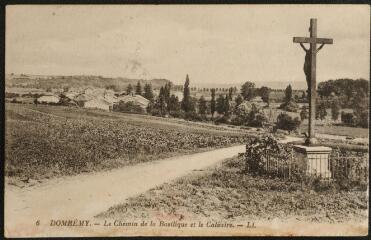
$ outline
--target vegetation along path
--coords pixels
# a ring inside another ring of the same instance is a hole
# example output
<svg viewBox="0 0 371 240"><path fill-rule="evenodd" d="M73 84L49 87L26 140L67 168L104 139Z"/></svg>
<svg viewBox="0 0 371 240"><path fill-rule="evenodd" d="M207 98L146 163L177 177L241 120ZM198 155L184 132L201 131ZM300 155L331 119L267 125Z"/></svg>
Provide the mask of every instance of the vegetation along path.
<svg viewBox="0 0 371 240"><path fill-rule="evenodd" d="M122 203L127 198L136 195L156 186L172 180L176 178L187 174L192 171L201 169L217 163L245 151L245 145L240 145L199 153L169 158L148 163L139 164L109 171L91 174L86 174L70 177L54 179L36 186L21 189L10 185L6 187L5 198L5 224L5 232L13 236L18 235L33 235L38 236L34 229L35 224L39 224L40 229L50 227L51 219L76 219L76 215L80 219L91 219L97 214L116 204ZM53 228L52 232L62 230L59 228ZM24 225L20 231L20 224Z"/></svg>

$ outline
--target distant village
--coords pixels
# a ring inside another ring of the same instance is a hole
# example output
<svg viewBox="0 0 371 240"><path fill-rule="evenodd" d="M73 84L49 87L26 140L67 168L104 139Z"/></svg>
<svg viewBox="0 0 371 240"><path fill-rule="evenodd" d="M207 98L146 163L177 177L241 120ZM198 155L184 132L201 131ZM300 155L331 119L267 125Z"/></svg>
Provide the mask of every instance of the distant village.
<svg viewBox="0 0 371 240"><path fill-rule="evenodd" d="M128 94L126 92L117 93L110 89L88 87L86 88L72 88L67 91L63 89L51 89L49 92L41 89L21 88L8 88L6 91L6 101L8 102L30 104L43 104L56 105L73 106L85 108L98 109L109 111L113 110L114 105L120 102L126 103L131 102L141 107L145 111L149 104L149 100L140 95L134 94L135 93Z"/></svg>
<svg viewBox="0 0 371 240"><path fill-rule="evenodd" d="M246 114L252 110L254 105L264 121L268 123L275 123L279 115L285 114L293 119L297 118L303 121L307 119L308 111L308 104L305 91L292 89L290 85L284 90L265 87L256 88L254 83L248 81L244 84L246 88L243 93L243 86L224 88L203 88L187 85L189 93L191 112L187 113L184 108L183 103L185 86L172 84L169 80L160 80L156 82L152 80L136 80L119 79L118 84L126 84L119 86L114 84L112 79L91 76L65 77L44 77L23 75L25 76L13 76L12 81L6 81L5 101L10 103L55 105L109 111L146 114L157 116L184 118L189 120L204 121L214 120L229 123L230 119L235 120L232 124L243 124L236 120L242 109ZM328 124L344 122L345 117L352 115L354 110L345 104L347 101L343 100L335 101L341 103L336 109L332 109L335 97L333 89L330 95L325 92L327 88L327 82L321 84L319 93L321 97L319 108L318 124ZM107 84L101 87L81 84L77 86L68 86L67 83L74 80ZM355 84L363 84L363 80L351 81ZM63 83L61 88L55 87L56 82ZM48 83L53 83L54 87L49 87ZM339 96L345 95L339 92ZM46 87L41 87L42 83ZM249 121L253 122L257 119Z"/></svg>

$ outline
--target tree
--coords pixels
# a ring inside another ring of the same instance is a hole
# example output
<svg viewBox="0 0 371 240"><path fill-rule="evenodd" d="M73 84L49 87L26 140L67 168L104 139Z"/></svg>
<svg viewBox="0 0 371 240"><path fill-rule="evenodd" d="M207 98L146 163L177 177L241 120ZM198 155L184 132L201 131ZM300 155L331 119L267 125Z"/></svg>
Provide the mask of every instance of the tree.
<svg viewBox="0 0 371 240"><path fill-rule="evenodd" d="M331 83L333 82L322 82L318 84L318 88L317 90L319 97L329 97L333 91L334 93L335 91L335 86Z"/></svg>
<svg viewBox="0 0 371 240"><path fill-rule="evenodd" d="M160 116L164 116L165 115L167 110L167 106L165 100L165 96L164 87L161 87L160 90L159 95L156 100L154 105L154 109L158 111Z"/></svg>
<svg viewBox="0 0 371 240"><path fill-rule="evenodd" d="M241 95L239 93L235 99L236 107L237 108L243 101L243 99Z"/></svg>
<svg viewBox="0 0 371 240"><path fill-rule="evenodd" d="M276 125L278 129L288 130L290 132L297 129L300 125L300 121L298 117L294 118L285 113L280 113L278 117L277 116L277 121Z"/></svg>
<svg viewBox="0 0 371 240"><path fill-rule="evenodd" d="M112 90L117 92L120 91L120 90L117 85L111 84L109 86L108 84L105 88L108 90Z"/></svg>
<svg viewBox="0 0 371 240"><path fill-rule="evenodd" d="M354 121L356 126L367 128L369 124L369 118L368 120L369 112L369 99L367 98L365 93L361 92L354 97L353 109L354 115Z"/></svg>
<svg viewBox="0 0 371 240"><path fill-rule="evenodd" d="M289 84L285 90L285 102L289 102L292 101L292 88L290 84Z"/></svg>
<svg viewBox="0 0 371 240"><path fill-rule="evenodd" d="M151 84L145 84L144 88L144 92L143 97L144 97L149 100L152 101L154 99L154 95L153 93Z"/></svg>
<svg viewBox="0 0 371 240"><path fill-rule="evenodd" d="M215 88L212 88L211 91L211 98L210 107L210 111L212 115L212 119L214 116L214 114L216 110L216 106L215 95Z"/></svg>
<svg viewBox="0 0 371 240"><path fill-rule="evenodd" d="M233 98L233 88L232 87L228 89L228 97L231 102Z"/></svg>
<svg viewBox="0 0 371 240"><path fill-rule="evenodd" d="M317 106L316 115L316 119L319 119L324 120L327 115L326 106L324 102L322 102Z"/></svg>
<svg viewBox="0 0 371 240"><path fill-rule="evenodd" d="M250 100L254 97L255 93L255 84L251 82L246 82L242 85L241 90L241 95L242 95L244 99L249 101Z"/></svg>
<svg viewBox="0 0 371 240"><path fill-rule="evenodd" d="M136 86L135 93L137 95L142 95L142 88L140 82L138 81Z"/></svg>
<svg viewBox="0 0 371 240"><path fill-rule="evenodd" d="M219 95L219 96L216 102L216 110L219 114L223 114L225 111L225 101L223 95Z"/></svg>
<svg viewBox="0 0 371 240"><path fill-rule="evenodd" d="M340 113L340 106L338 102L339 101L334 100L332 103L331 108L331 113L332 119L336 121L337 120L338 120Z"/></svg>
<svg viewBox="0 0 371 240"><path fill-rule="evenodd" d="M129 95L133 92L133 88L131 84L130 83L127 87L127 91L126 89L127 93L127 95Z"/></svg>
<svg viewBox="0 0 371 240"><path fill-rule="evenodd" d="M191 107L190 90L189 86L190 82L188 74L186 76L186 80L184 86L183 95L183 99L181 105L182 110L187 113L188 112L192 111Z"/></svg>
<svg viewBox="0 0 371 240"><path fill-rule="evenodd" d="M224 113L226 117L227 115L227 118L230 114L230 108L229 97L230 96L226 95L224 101Z"/></svg>
<svg viewBox="0 0 371 240"><path fill-rule="evenodd" d="M178 112L180 111L180 105L178 97L173 94L172 94L168 101L167 107L169 112L169 113Z"/></svg>
<svg viewBox="0 0 371 240"><path fill-rule="evenodd" d="M352 103L351 99L356 97L360 94L367 96L369 96L369 81L364 79L356 79L356 80L345 78L346 79L327 80L329 81L322 82L318 84L318 94L321 98L324 97L332 97L335 95L338 97L340 106L345 107L352 107Z"/></svg>
<svg viewBox="0 0 371 240"><path fill-rule="evenodd" d="M201 96L198 102L198 106L199 114L204 115L206 114L207 110L207 103L204 97L202 96Z"/></svg>
<svg viewBox="0 0 371 240"><path fill-rule="evenodd" d="M308 119L309 115L309 113L306 107L304 106L303 106L301 111L300 114L301 121L306 120L304 119Z"/></svg>
<svg viewBox="0 0 371 240"><path fill-rule="evenodd" d="M268 104L269 107L269 103L270 89L268 87L262 86L264 87L261 87L259 91L260 93L260 95L263 101Z"/></svg>
<svg viewBox="0 0 371 240"><path fill-rule="evenodd" d="M357 113L359 112L355 112L356 122L357 126L364 128L368 128L369 126L369 109L365 109L364 111Z"/></svg>
<svg viewBox="0 0 371 240"><path fill-rule="evenodd" d="M170 82L168 83L166 83L164 87L164 97L165 101L168 105L169 102L170 96L171 87L172 87Z"/></svg>

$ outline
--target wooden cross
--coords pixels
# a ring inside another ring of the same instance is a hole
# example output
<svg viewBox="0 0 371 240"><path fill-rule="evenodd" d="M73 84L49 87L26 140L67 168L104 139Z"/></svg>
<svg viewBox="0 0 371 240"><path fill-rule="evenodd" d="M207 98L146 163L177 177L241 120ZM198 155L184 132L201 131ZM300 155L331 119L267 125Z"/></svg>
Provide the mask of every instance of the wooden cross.
<svg viewBox="0 0 371 240"><path fill-rule="evenodd" d="M309 114L308 135L306 141L308 145L316 143L314 130L315 122L316 100L316 55L319 50L326 44L332 44L334 39L322 38L317 38L317 19L310 19L310 27L309 29L310 33L310 37L294 37L293 40L294 43L300 43L302 47L307 53L306 57L306 61L304 67L304 69L307 79L309 94ZM309 43L311 47L307 50L302 43ZM317 50L317 44L322 44Z"/></svg>

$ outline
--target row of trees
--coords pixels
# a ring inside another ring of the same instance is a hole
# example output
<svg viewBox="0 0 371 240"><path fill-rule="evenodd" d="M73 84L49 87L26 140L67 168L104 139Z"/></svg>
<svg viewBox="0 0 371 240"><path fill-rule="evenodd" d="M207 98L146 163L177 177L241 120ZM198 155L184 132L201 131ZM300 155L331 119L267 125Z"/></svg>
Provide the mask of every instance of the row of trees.
<svg viewBox="0 0 371 240"><path fill-rule="evenodd" d="M224 88L206 88L190 87L191 92L192 91L203 92L210 92L213 90L211 89L215 89L216 92L229 92L231 88L233 91L233 93L237 93L238 91L237 87ZM176 85L172 88L176 91L184 91L184 86L182 85Z"/></svg>
<svg viewBox="0 0 371 240"><path fill-rule="evenodd" d="M271 89L267 87L256 88L254 83L248 81L242 85L240 93L235 96L236 92L236 88L231 88L224 90L224 94L218 93L216 89L212 88L204 91L210 91L212 97L209 101L203 96L198 99L190 95L192 90L188 74L183 87L183 99L180 101L177 96L171 93L173 87L170 82L161 88L158 97L154 98L151 86L147 83L142 91L139 81L135 87L128 86L127 93L129 94L134 91L139 94L150 100L151 102L148 108L148 112L154 115L163 116L170 115L170 116L196 120L206 120L210 114L211 118L217 122L227 122L238 125L261 126L266 119L263 113L254 106L247 111L242 111L239 107L243 101L251 101L254 97L259 96L269 105ZM329 103L320 99L317 104L316 119L325 119L327 115L327 109L331 107L331 116L333 120L339 119L340 113L343 124L368 127L368 103L365 99L362 93L353 98L357 101L353 108L353 113L347 113L341 112L341 104L334 99ZM297 106L291 85L289 85L285 90L284 102L281 107L288 111L296 111ZM303 107L300 112L300 119L290 118L287 114L280 117L277 121L285 122L297 127L301 120L309 118L308 108ZM215 119L215 112L219 115Z"/></svg>
<svg viewBox="0 0 371 240"><path fill-rule="evenodd" d="M360 102L353 107L353 112L347 112L341 111L340 103L336 101L332 101L330 109L331 111L331 116L332 120L336 121L340 118L342 123L349 126L358 127L362 127L367 128L369 125L369 117L368 119L369 113L368 104L365 102ZM327 105L323 102L317 102L316 111L316 119L324 120L328 116L327 109ZM303 105L300 115L301 120L308 119L309 115L308 109Z"/></svg>
<svg viewBox="0 0 371 240"><path fill-rule="evenodd" d="M183 89L183 98L180 102L178 97L171 93L172 87L171 83L161 87L158 97L151 102L147 110L153 115L178 117L190 120L207 120L209 114L216 124L225 123L257 127L261 127L267 120L263 111L254 104L249 101L256 96L261 96L262 100L269 104L269 95L271 90L267 87L255 88L255 84L247 81L241 88L240 94L233 96L236 92L234 88L229 88L225 94L218 94L215 88L210 89L211 97L209 101L202 96L198 99L191 96L191 92L189 76L187 74ZM283 113L278 117L280 127L290 131L296 129L300 123L300 119L291 117ZM287 91L286 98L291 100L292 96L292 91ZM215 117L215 113L219 114Z"/></svg>
<svg viewBox="0 0 371 240"><path fill-rule="evenodd" d="M271 90L270 88L264 86L260 88L256 88L255 85L255 83L250 82L246 82L242 85L241 90L241 94L245 100L249 101L254 98L254 97L259 96L263 99L262 100L268 104L270 99L269 98Z"/></svg>
<svg viewBox="0 0 371 240"><path fill-rule="evenodd" d="M344 97L349 101L351 98L360 93L364 95L369 95L369 81L368 81L364 79L356 79L356 80L345 78L347 79L343 79L329 80L318 84L318 90L317 90L320 97L331 97L333 96Z"/></svg>
<svg viewBox="0 0 371 240"><path fill-rule="evenodd" d="M211 93L211 99L208 101L202 96L198 99L191 96L191 92L189 76L187 74L183 89L183 98L180 102L178 97L171 93L172 87L171 83L161 87L158 97L151 102L147 110L153 115L162 116L171 115L169 116L184 118L190 120L195 120L200 121L208 119L207 115L211 115L211 119L215 121L216 124L223 123L228 123L236 125L244 125L248 126L261 127L267 120L264 112L255 105L249 102L252 98L259 95L264 101L269 103L269 97L270 89L266 87L255 89L255 85L249 82L245 83L241 89L241 93L234 97L235 89L230 87L225 94L217 94L216 89L210 89ZM298 118L293 119L286 114L281 114L278 120L280 121L280 126L287 126L282 128L292 131L299 126L300 122ZM219 114L215 118L215 113Z"/></svg>

